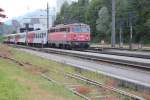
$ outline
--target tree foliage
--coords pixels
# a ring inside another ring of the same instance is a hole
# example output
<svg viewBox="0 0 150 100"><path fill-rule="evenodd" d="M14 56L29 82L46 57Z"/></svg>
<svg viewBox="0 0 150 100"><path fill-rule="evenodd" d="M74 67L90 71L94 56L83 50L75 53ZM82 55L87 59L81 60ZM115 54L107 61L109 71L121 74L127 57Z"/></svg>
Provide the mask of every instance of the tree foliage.
<svg viewBox="0 0 150 100"><path fill-rule="evenodd" d="M110 17L109 19L108 9L106 7L102 7L101 10L99 10L98 14L99 18L97 19L96 24L97 26L96 27L97 31L101 32L103 34L108 34L110 29L109 25L110 27L110 20L109 22Z"/></svg>
<svg viewBox="0 0 150 100"><path fill-rule="evenodd" d="M111 33L110 29L111 21L111 1L113 0L78 0L78 2L75 2L70 5L65 2L61 9L60 13L58 13L55 23L56 24L58 24L68 22L82 22L90 25L91 28L92 38L94 40L99 36L104 36L102 35L106 34L105 38L107 38L109 37ZM121 26L123 29L124 40L127 42L129 38L130 29L129 24L131 24L132 22L133 28L133 32L134 42L139 42L143 40L150 40L150 0L116 0L116 31L117 41L119 38L119 30Z"/></svg>

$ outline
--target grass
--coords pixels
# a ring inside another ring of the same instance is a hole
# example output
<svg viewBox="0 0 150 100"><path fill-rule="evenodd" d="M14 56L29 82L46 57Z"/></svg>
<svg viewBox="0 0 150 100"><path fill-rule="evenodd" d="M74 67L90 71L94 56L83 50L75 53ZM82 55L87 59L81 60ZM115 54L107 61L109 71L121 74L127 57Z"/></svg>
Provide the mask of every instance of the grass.
<svg viewBox="0 0 150 100"><path fill-rule="evenodd" d="M82 99L66 89L64 86L52 83L42 78L40 75L34 74L26 70L17 64L9 60L0 58L0 100L82 100ZM47 62L49 61L39 58L35 57L31 55L26 55L26 53L16 51L11 49L12 53L13 52L12 56L16 58L18 60L26 62L31 61L33 61L33 65L43 66L55 66L60 65L56 63L50 64L53 62ZM1 51L2 53L2 50Z"/></svg>
<svg viewBox="0 0 150 100"><path fill-rule="evenodd" d="M21 84L17 81L15 80L17 79L13 78L20 75L20 71L17 69L15 64L13 63L11 63L6 60L0 59L0 100L23 100L27 99L25 97L27 96L23 96L26 91L26 88Z"/></svg>

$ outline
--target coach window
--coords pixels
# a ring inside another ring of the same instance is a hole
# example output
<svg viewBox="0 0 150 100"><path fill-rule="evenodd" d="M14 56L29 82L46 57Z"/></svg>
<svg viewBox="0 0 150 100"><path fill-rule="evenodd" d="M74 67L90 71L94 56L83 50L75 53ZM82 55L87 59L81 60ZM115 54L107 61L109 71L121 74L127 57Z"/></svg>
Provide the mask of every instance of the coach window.
<svg viewBox="0 0 150 100"><path fill-rule="evenodd" d="M61 27L60 32L66 32L67 30L67 28L62 28Z"/></svg>
<svg viewBox="0 0 150 100"><path fill-rule="evenodd" d="M43 37L45 37L45 33L43 33Z"/></svg>
<svg viewBox="0 0 150 100"><path fill-rule="evenodd" d="M59 32L60 32L60 29L57 29L54 31Z"/></svg>
<svg viewBox="0 0 150 100"><path fill-rule="evenodd" d="M41 34L39 32L39 38L41 38Z"/></svg>
<svg viewBox="0 0 150 100"><path fill-rule="evenodd" d="M39 38L39 34L37 34L37 40Z"/></svg>
<svg viewBox="0 0 150 100"><path fill-rule="evenodd" d="M69 32L70 32L70 28L66 28L66 31Z"/></svg>
<svg viewBox="0 0 150 100"><path fill-rule="evenodd" d="M44 38L44 33L42 33L42 38Z"/></svg>
<svg viewBox="0 0 150 100"><path fill-rule="evenodd" d="M41 38L43 38L43 33L41 33Z"/></svg>
<svg viewBox="0 0 150 100"><path fill-rule="evenodd" d="M38 33L37 35L37 40L38 38Z"/></svg>
<svg viewBox="0 0 150 100"><path fill-rule="evenodd" d="M41 35L41 38L43 38L43 32Z"/></svg>
<svg viewBox="0 0 150 100"><path fill-rule="evenodd" d="M41 38L41 33L39 33L39 38Z"/></svg>
<svg viewBox="0 0 150 100"><path fill-rule="evenodd" d="M46 33L43 33L43 37L44 39L44 34Z"/></svg>
<svg viewBox="0 0 150 100"><path fill-rule="evenodd" d="M55 29L51 29L50 32L55 32Z"/></svg>
<svg viewBox="0 0 150 100"><path fill-rule="evenodd" d="M40 34L38 32L38 38L40 38Z"/></svg>
<svg viewBox="0 0 150 100"><path fill-rule="evenodd" d="M39 32L38 36L39 34L39 38L41 38L41 34Z"/></svg>
<svg viewBox="0 0 150 100"><path fill-rule="evenodd" d="M43 38L43 33L39 33L41 34L41 38Z"/></svg>

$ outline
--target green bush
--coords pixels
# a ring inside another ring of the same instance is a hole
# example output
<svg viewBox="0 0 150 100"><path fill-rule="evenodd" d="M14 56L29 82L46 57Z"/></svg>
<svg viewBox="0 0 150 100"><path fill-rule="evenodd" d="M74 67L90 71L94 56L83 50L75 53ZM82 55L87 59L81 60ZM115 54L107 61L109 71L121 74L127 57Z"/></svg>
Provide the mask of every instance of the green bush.
<svg viewBox="0 0 150 100"><path fill-rule="evenodd" d="M0 43L3 42L4 38L1 34L0 37Z"/></svg>

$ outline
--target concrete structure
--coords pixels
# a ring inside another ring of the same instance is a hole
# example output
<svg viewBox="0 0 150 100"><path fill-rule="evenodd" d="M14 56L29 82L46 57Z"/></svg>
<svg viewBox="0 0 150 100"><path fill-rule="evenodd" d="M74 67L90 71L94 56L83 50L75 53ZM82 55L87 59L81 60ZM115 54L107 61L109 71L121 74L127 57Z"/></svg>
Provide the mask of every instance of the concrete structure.
<svg viewBox="0 0 150 100"><path fill-rule="evenodd" d="M47 29L47 13L46 9L40 9L38 10L37 10L26 15L23 19L23 20L20 21L22 28L24 25L24 23L30 23L30 25L32 25L34 29L35 29L39 28L43 30ZM56 17L56 10L53 6L53 8L49 8L49 26L51 27Z"/></svg>

